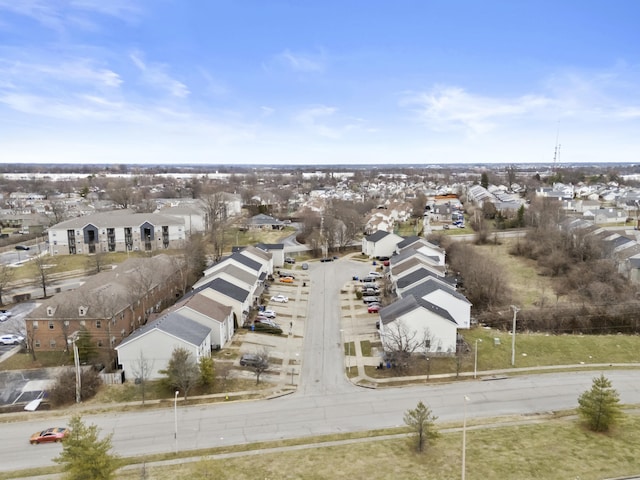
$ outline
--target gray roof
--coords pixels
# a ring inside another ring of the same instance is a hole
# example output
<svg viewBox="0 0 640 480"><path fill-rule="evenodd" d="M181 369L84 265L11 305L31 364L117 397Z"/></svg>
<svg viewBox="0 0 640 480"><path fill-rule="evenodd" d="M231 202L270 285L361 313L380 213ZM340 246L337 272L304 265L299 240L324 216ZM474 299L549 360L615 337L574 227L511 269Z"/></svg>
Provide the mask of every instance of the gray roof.
<svg viewBox="0 0 640 480"><path fill-rule="evenodd" d="M263 214L259 214L250 218L248 222L249 224L258 225L281 225L283 222L271 216Z"/></svg>
<svg viewBox="0 0 640 480"><path fill-rule="evenodd" d="M414 296L410 295L398 300L391 304L380 309L379 313L381 321L384 325L390 323L396 320L401 316L418 308L424 308L449 321L457 325L455 321L448 311L432 303L422 299L416 299Z"/></svg>
<svg viewBox="0 0 640 480"><path fill-rule="evenodd" d="M246 301L249 295L249 292L221 278L215 278L210 282L205 285L204 288L210 288L223 294L224 295L240 302Z"/></svg>
<svg viewBox="0 0 640 480"><path fill-rule="evenodd" d="M211 329L192 320L176 312L171 312L145 325L134 332L121 342L116 348L117 349L123 346L153 330L157 330L178 338L195 346L200 346L210 334Z"/></svg>
<svg viewBox="0 0 640 480"><path fill-rule="evenodd" d="M234 253L229 257L222 261L232 259L256 271L257 272L261 269L262 265L258 262L250 258L245 255L243 255L241 251Z"/></svg>
<svg viewBox="0 0 640 480"><path fill-rule="evenodd" d="M227 273L248 285L254 285L257 279L257 275L249 272L243 269L232 263L228 263L227 265L212 274L216 276L223 272Z"/></svg>
<svg viewBox="0 0 640 480"><path fill-rule="evenodd" d="M284 245L283 243L271 244L263 243L260 243L256 244L256 247L268 252L272 250L284 250Z"/></svg>
<svg viewBox="0 0 640 480"><path fill-rule="evenodd" d="M367 241L372 242L376 242L384 238L389 235L390 235L390 233L383 230L379 230L374 233L365 237Z"/></svg>
<svg viewBox="0 0 640 480"><path fill-rule="evenodd" d="M140 226L147 222L153 225L184 225L184 220L178 217L154 213L131 213L114 211L116 212L100 213L74 218L54 225L51 229L80 229L90 224L99 227L130 226L133 227Z"/></svg>
<svg viewBox="0 0 640 480"><path fill-rule="evenodd" d="M449 285L445 285L439 280L432 277L403 293L403 297L411 295L417 298L422 298L432 292L439 290L441 290L465 302L470 304L468 299Z"/></svg>
<svg viewBox="0 0 640 480"><path fill-rule="evenodd" d="M399 289L405 288L415 283L428 277L434 277L438 278L437 274L423 267L422 267L414 271L397 280L396 285Z"/></svg>
<svg viewBox="0 0 640 480"><path fill-rule="evenodd" d="M400 250L420 240L422 238L418 236L410 236L408 237L407 237L402 241L397 244L397 248Z"/></svg>

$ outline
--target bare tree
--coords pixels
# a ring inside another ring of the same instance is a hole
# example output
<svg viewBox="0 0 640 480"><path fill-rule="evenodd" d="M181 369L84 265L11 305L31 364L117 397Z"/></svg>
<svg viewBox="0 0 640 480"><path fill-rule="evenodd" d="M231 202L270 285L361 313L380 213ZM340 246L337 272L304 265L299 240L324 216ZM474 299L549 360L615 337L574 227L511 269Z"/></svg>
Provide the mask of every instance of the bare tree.
<svg viewBox="0 0 640 480"><path fill-rule="evenodd" d="M255 364L252 365L252 368L256 376L256 384L259 384L261 375L268 370L270 365L269 360L269 350L265 347L256 353L256 359Z"/></svg>
<svg viewBox="0 0 640 480"><path fill-rule="evenodd" d="M146 384L149 379L154 366L154 362L147 359L142 351L140 351L140 355L132 364L132 372L135 379L135 383L139 385L141 393L143 406L145 402Z"/></svg>
<svg viewBox="0 0 640 480"><path fill-rule="evenodd" d="M211 239L214 251L214 255L216 259L220 258L224 250L224 236L227 220L227 213L224 192L220 191L206 193L202 198L205 211L205 230Z"/></svg>
<svg viewBox="0 0 640 480"><path fill-rule="evenodd" d="M106 253L97 248L95 253L88 256L87 259L87 269L95 274L100 273L104 269L106 262L107 257Z"/></svg>
<svg viewBox="0 0 640 480"><path fill-rule="evenodd" d="M49 207L49 211L51 215L51 226L62 222L67 219L67 209L65 203L61 201L55 201L50 203Z"/></svg>
<svg viewBox="0 0 640 480"><path fill-rule="evenodd" d="M3 294L10 284L14 277L15 271L12 267L6 264L2 264L0 267L0 305L4 305L3 298Z"/></svg>
<svg viewBox="0 0 640 480"><path fill-rule="evenodd" d="M43 290L43 297L47 299L47 289L50 285L51 281L50 276L52 268L51 269L52 265L46 263L45 256L41 255L35 256L33 261L37 271L37 282Z"/></svg>
<svg viewBox="0 0 640 480"><path fill-rule="evenodd" d="M386 357L390 361L398 368L401 369L408 367L412 354L421 349L429 349L436 350L436 346L431 343L435 340L428 329L421 331L412 329L402 320L399 320L385 325L382 335Z"/></svg>
<svg viewBox="0 0 640 480"><path fill-rule="evenodd" d="M135 204L136 192L133 183L123 178L118 178L109 184L107 188L111 200L119 207L123 209L128 209L134 202Z"/></svg>

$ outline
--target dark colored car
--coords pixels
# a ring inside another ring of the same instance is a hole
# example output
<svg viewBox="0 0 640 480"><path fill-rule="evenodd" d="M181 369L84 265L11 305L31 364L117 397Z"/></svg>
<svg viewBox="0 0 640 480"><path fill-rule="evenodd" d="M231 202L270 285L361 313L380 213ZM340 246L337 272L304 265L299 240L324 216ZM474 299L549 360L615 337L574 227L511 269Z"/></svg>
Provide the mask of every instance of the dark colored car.
<svg viewBox="0 0 640 480"><path fill-rule="evenodd" d="M333 260L333 258L329 257L325 257L320 260L320 262L332 262Z"/></svg>
<svg viewBox="0 0 640 480"><path fill-rule="evenodd" d="M363 296L363 302L367 304L372 303L379 303L381 299L380 298L379 296Z"/></svg>
<svg viewBox="0 0 640 480"><path fill-rule="evenodd" d="M17 250L26 251L30 250L30 248L29 246L21 245L16 245L15 248Z"/></svg>
<svg viewBox="0 0 640 480"><path fill-rule="evenodd" d="M71 431L67 428L59 427L51 428L38 432L34 433L30 438L30 444L36 444L52 442L58 442L62 441L68 437Z"/></svg>
<svg viewBox="0 0 640 480"><path fill-rule="evenodd" d="M294 258L292 257L286 257L284 261L289 264L295 264L296 262Z"/></svg>
<svg viewBox="0 0 640 480"><path fill-rule="evenodd" d="M240 363L241 366L258 366L261 360L259 356L258 356L254 354L246 353L241 356Z"/></svg>

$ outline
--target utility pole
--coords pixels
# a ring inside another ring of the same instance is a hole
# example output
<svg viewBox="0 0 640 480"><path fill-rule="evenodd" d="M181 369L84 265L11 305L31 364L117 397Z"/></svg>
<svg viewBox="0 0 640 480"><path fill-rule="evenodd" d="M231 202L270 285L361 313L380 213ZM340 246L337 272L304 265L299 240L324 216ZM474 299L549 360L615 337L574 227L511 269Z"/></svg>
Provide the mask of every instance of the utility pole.
<svg viewBox="0 0 640 480"><path fill-rule="evenodd" d="M512 336L512 354L511 365L514 366L515 364L515 345L516 329L516 325L517 313L520 309L517 306L513 305L510 307L512 308L514 313L513 317Z"/></svg>

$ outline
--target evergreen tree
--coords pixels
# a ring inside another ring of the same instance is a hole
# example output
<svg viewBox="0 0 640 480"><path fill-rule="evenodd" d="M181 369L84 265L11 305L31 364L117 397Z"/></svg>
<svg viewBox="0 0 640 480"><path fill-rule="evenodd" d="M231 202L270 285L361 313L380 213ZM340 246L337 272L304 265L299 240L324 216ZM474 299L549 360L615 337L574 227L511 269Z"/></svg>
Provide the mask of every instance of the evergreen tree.
<svg viewBox="0 0 640 480"><path fill-rule="evenodd" d="M481 175L481 179L480 183L483 188L487 189L489 185L489 181L488 174L485 172L484 171Z"/></svg>
<svg viewBox="0 0 640 480"><path fill-rule="evenodd" d="M83 422L80 415L74 415L69 424L70 434L63 443L63 449L59 456L54 458L55 462L61 464L66 474L64 478L70 480L107 480L115 478L114 473L118 466L117 456L111 453L111 434L101 439L98 438L99 431L96 425L86 426Z"/></svg>
<svg viewBox="0 0 640 480"><path fill-rule="evenodd" d="M166 381L169 386L178 390L183 393L186 401L189 392L197 383L200 377L199 367L189 351L183 348L174 348L166 370L162 370L159 372L167 376Z"/></svg>
<svg viewBox="0 0 640 480"><path fill-rule="evenodd" d="M612 388L611 382L602 373L599 377L594 378L591 389L586 391L579 397L578 401L579 405L578 410L579 415L584 419L592 431L601 432L608 431L610 427L618 420L621 415L618 392Z"/></svg>
<svg viewBox="0 0 640 480"><path fill-rule="evenodd" d="M438 437L438 433L435 429L434 423L437 417L433 415L429 407L424 405L422 401L419 401L415 409L405 412L404 419L404 423L410 427L415 434L416 440L416 447L419 452L423 452L425 448L428 444L429 440L434 440Z"/></svg>
<svg viewBox="0 0 640 480"><path fill-rule="evenodd" d="M201 357L199 364L200 377L199 382L203 387L207 388L213 386L215 378L214 362L212 357Z"/></svg>

